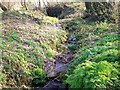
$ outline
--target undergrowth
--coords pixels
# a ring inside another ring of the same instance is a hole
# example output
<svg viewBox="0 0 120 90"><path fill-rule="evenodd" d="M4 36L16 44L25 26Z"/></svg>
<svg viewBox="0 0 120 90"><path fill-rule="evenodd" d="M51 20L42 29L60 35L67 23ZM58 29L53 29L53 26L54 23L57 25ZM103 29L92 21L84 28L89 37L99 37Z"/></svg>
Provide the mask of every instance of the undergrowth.
<svg viewBox="0 0 120 90"><path fill-rule="evenodd" d="M72 61L74 61L69 65L70 67L68 71L67 76L65 82L69 84L71 88L75 88L90 89L99 89L103 88L108 89L118 88L120 87L118 83L120 82L120 76L119 78L120 73L119 72L120 68L119 65L120 63L119 58L120 60L119 53L120 49L119 48L119 40L118 27L115 23L101 22L92 22L78 18L78 19L72 21L67 23L68 24L64 27L70 32L70 34L74 35L77 40L77 41L75 44L77 48L78 49L69 49L74 50L75 54L75 56ZM114 76L114 81L113 79Z"/></svg>
<svg viewBox="0 0 120 90"><path fill-rule="evenodd" d="M114 23L102 22L92 22L84 19L78 18L67 23L62 26L66 29L66 31L61 29L61 26L60 28L55 26L58 22L58 18L48 17L45 16L40 13L28 11L9 11L4 13L2 18L3 22L0 26L2 30L3 31L1 36L0 37L2 41L1 45L0 43L0 47L2 50L2 59L0 73L0 82L2 85L2 87L10 86L11 87L19 87L23 85L29 86L34 85L39 85L43 86L46 82L45 78L47 77L46 72L41 68L43 68L44 60L47 60L52 57L56 56L59 52L63 52L66 48L61 45L66 42L68 38L66 37L69 36L73 36L74 41L68 44L72 44L67 48L69 49L75 53L73 60L73 61L70 65L65 82L70 85L71 88L82 88L87 89L85 88L91 89L98 88L110 88L108 89L116 88L120 87L119 85L120 81L120 70L119 63L120 65L119 57L120 59L119 53L120 49L119 48L119 42L118 27L119 26Z"/></svg>
<svg viewBox="0 0 120 90"><path fill-rule="evenodd" d="M98 63L93 62L89 61L84 62L86 63L78 64L78 65L74 71L73 70L73 74L69 75L67 79L66 80L67 83L70 84L71 89L72 88L76 88L88 90L96 90L96 89L98 90L102 88L104 90L108 89L110 90L117 89L118 87L118 90L120 86L119 85L120 82L119 77L120 74L118 69L117 68L119 67L118 63L110 63L106 61L101 61Z"/></svg>

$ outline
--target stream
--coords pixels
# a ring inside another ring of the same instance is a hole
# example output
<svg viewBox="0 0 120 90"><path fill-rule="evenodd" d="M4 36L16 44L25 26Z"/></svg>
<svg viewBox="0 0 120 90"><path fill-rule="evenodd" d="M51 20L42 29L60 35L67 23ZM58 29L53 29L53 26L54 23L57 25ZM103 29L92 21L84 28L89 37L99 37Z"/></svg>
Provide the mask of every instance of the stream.
<svg viewBox="0 0 120 90"><path fill-rule="evenodd" d="M54 90L52 89L58 90L62 90L60 89L64 90L68 90L68 85L62 83L64 82L61 80L64 76L69 67L69 63L71 63L72 58L73 60L73 55L74 53L70 50L66 50L65 52L60 55L53 57L55 58L51 58L47 61L49 62L46 62L45 70L48 72L48 76L49 76L47 79L48 83L45 85L44 85L42 89L44 90L48 90L49 87L49 90ZM67 46L67 47L76 43L76 38L74 36L70 35L69 37L68 35L68 39L67 43L64 44ZM59 28L57 27L61 28L60 24L59 27L57 24L56 28Z"/></svg>
<svg viewBox="0 0 120 90"><path fill-rule="evenodd" d="M66 73L69 68L69 64L70 64L74 56L74 52L72 51L68 48L63 51L63 52L58 55L57 56L45 59L43 67L43 71L44 69L47 73L47 75L46 79L47 83L44 85L37 85L37 87L33 85L33 87L36 87L32 90L55 90L53 89L58 90L68 90L68 85L64 84L63 80ZM74 13L74 9L72 8L70 8L64 5L62 8L57 6L58 7L51 7L47 9L47 12L48 16L55 17L57 17L59 19L57 24L54 24L48 23L48 25L46 24L48 26L43 27L43 29L47 29L48 30L53 28L58 29L62 29L64 25L65 24L73 19L74 18L62 18L64 17L69 14L70 14ZM76 44L77 43L77 39L71 34L70 34L67 39L67 43L66 41L63 45L65 47L71 47L71 46ZM38 24L40 25L41 21L40 19L36 18L34 18L33 21L34 21ZM63 15L62 13L64 12L65 14ZM38 87L40 86L41 88Z"/></svg>

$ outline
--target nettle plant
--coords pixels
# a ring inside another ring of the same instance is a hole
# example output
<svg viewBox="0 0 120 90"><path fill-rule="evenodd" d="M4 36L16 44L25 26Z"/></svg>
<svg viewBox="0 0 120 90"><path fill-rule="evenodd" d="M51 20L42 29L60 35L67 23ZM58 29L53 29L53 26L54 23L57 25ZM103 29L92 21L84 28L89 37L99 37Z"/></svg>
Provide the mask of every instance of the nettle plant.
<svg viewBox="0 0 120 90"><path fill-rule="evenodd" d="M69 75L68 76L66 80L66 84L67 83L69 84L71 88L78 88L93 89L91 90L95 89L106 88L104 89L116 88L120 87L119 82L120 84L120 80L119 77L120 73L117 68L119 67L118 64L119 63L110 63L106 61L102 61L98 63L87 61L85 63L79 64L73 72L73 74Z"/></svg>

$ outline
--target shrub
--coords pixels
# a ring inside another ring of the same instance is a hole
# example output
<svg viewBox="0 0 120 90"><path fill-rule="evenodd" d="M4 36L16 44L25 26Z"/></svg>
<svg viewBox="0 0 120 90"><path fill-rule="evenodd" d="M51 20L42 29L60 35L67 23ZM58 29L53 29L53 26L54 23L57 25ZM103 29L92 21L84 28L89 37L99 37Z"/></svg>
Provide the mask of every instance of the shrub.
<svg viewBox="0 0 120 90"><path fill-rule="evenodd" d="M119 83L120 82L118 74L119 76L120 74L120 73L118 69L117 70L118 66L119 68L118 63L110 63L106 61L102 61L98 63L88 61L84 63L78 65L74 71L73 74L69 75L68 76L66 80L66 84L67 83L69 84L71 88L81 88L92 89L92 90L97 88L101 89L99 88L116 88L120 86Z"/></svg>

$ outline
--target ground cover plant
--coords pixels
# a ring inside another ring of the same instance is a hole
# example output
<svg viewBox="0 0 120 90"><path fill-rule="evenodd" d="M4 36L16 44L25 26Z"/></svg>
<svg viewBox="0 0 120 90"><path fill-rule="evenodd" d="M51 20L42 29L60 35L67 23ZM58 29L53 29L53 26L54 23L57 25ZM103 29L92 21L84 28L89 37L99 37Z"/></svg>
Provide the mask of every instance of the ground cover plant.
<svg viewBox="0 0 120 90"><path fill-rule="evenodd" d="M34 23L27 22L27 21L23 23L22 21L25 20L26 17L28 21L28 18L26 14L25 14L23 18L19 12L7 12L4 14L3 21L4 23L1 25L3 30L1 38L2 38L2 42L1 46L2 50L2 62L3 60L2 66L3 70L1 74L1 78L3 86L4 86L8 85L12 87L24 85L31 85L32 83L31 81L33 80L33 83L38 84L42 83L45 83L45 79L46 74L42 73L46 71L42 70L43 66L44 59L46 59L55 55L57 55L58 51L62 50L61 45L62 43L66 41L67 35L68 34L64 31L60 29L57 29L52 26L49 26L52 28L41 30L43 29L39 29L40 26L39 26L33 22ZM33 79L37 78L37 80L35 80ZM15 19L18 18L19 18L19 20ZM9 22L6 20L9 19ZM15 29L15 25L17 25L16 27ZM8 23L11 22L12 24ZM5 18L5 22L4 20Z"/></svg>
<svg viewBox="0 0 120 90"><path fill-rule="evenodd" d="M56 2L53 6L50 2L47 7L43 8L36 6L31 3L24 2L18 3L8 3L0 2L0 18L2 22L0 22L0 53L1 58L0 65L0 89L9 89L14 88L20 90L22 89L29 90L37 88L48 90L52 88L53 89L63 89L67 90L74 89L100 90L98 89L109 90L120 90L120 56L119 57L120 52L119 43L120 43L119 38L120 37L119 32L118 17L119 19L118 11L116 3L108 3L110 2L103 3L99 2L99 3L88 2L82 3L69 2L61 3ZM95 8L96 4L99 8ZM41 5L42 1L38 4ZM48 3L47 1L43 4Z"/></svg>
<svg viewBox="0 0 120 90"><path fill-rule="evenodd" d="M70 84L71 86L69 87L74 88L80 88L89 90L89 89L93 90L94 89L101 89L101 88L105 89L109 89L109 88L113 89L115 88L119 88L119 82L120 82L119 78L119 74L120 74L118 69L116 69L120 66L116 63L110 63L106 61L101 61L98 63L93 62L89 61L85 61L87 62L78 65L74 71L73 74L69 75L67 79L66 78L66 82Z"/></svg>
<svg viewBox="0 0 120 90"><path fill-rule="evenodd" d="M91 22L90 24L88 20L83 20L78 18L70 22L68 22L68 26L65 26L70 32L77 40L77 41L73 46L77 47L77 49L73 49L74 47L68 49L75 51L73 52L76 52L72 64L71 62L70 67L66 76L67 77L65 81L67 83L70 85L70 88L74 88L91 89L91 90L96 89L102 89L100 88L107 89L120 88L119 84L118 83L120 82L119 73L120 69L119 64L120 66L119 55L119 39L118 28L117 24L104 22ZM117 75L115 80L112 79L112 75L114 77L115 74L116 74ZM114 71L110 71L115 69L115 73L114 75L112 72L114 72ZM72 27L69 27L69 25L72 25ZM112 67L111 69L109 68ZM114 69L113 68L114 66Z"/></svg>

